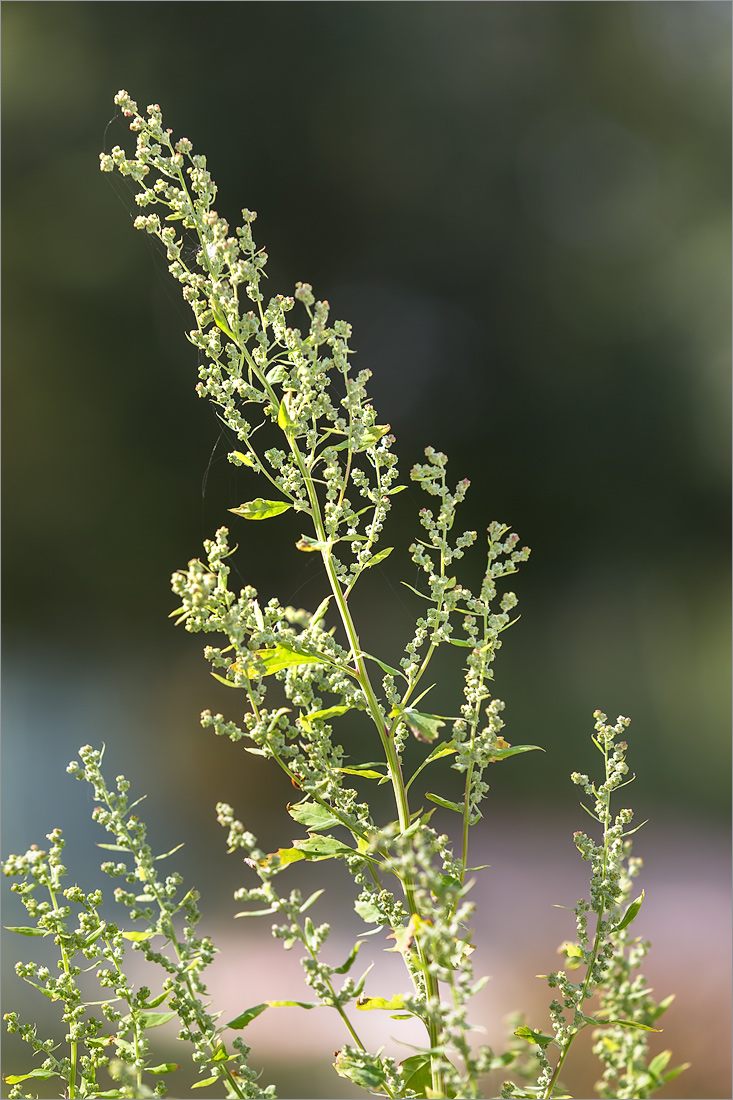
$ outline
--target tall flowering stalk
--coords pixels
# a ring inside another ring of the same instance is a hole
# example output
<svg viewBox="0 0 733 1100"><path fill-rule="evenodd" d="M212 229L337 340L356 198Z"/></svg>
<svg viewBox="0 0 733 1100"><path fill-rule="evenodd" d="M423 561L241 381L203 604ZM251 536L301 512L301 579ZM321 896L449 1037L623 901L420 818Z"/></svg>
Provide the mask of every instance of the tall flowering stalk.
<svg viewBox="0 0 733 1100"><path fill-rule="evenodd" d="M303 522L294 550L319 556L329 593L312 613L260 598L254 587L230 588L230 532L223 526L204 544L205 556L172 575L176 621L190 631L214 635L204 652L216 680L239 693L246 709L241 723L206 709L201 723L278 765L301 795L286 811L306 834L275 852L265 852L225 802L216 807L231 852L242 851L251 878L234 896L246 905L237 917L273 916L272 932L288 949L298 944L312 1001L269 1001L246 1007L223 1026L207 1008L200 973L214 955L213 943L192 933L198 914L193 890L177 900L181 876L159 880L142 824L131 813L124 776L110 793L100 771L101 754L86 746L70 771L92 784L99 806L94 815L129 862L104 864L106 873L142 884L142 894L118 888L116 898L144 928L128 932L100 920L99 898L72 887L65 895L84 909L77 931L66 931L58 904L59 842L54 834L52 852L10 858L3 867L38 925L31 935L56 933L65 980L41 991L64 999L71 1056L61 1060L12 1012L5 1019L46 1058L40 1070L12 1078L14 1098L30 1076L60 1076L69 1096L162 1096L162 1082L152 1091L145 1077L176 1068L149 1066L147 1031L164 1017L180 1019L179 1037L193 1046L202 1086L222 1085L228 1097L270 1098L275 1090L258 1086L241 1039L226 1047L223 1033L242 1030L263 1012L283 1005L332 1008L344 1027L344 1044L334 1057L336 1072L371 1093L393 1098L478 1098L486 1073L514 1068L502 1097L564 1096L559 1078L578 1032L591 1024L599 1030L595 1050L605 1067L600 1096L647 1096L678 1071L665 1072L667 1054L648 1061L642 1039L669 1002L657 1006L633 972L644 950L627 936L642 899L627 900L638 864L630 859L629 810L610 817L610 795L624 782L626 745L613 740L627 722L609 728L598 712L595 741L606 762L606 779L598 789L584 776L572 777L595 800L591 813L604 827L600 846L579 832L575 842L592 867L591 900L576 905L578 943L562 945L569 969L585 965L584 981L574 984L563 970L547 978L562 998L551 1004L552 1035L519 1025L504 1055L471 1041L467 1002L485 983L471 972L470 837L488 790L487 767L538 746L509 744L502 735L504 703L491 694L492 667L518 598L502 584L530 555L509 527L492 521L484 537L485 571L477 593L459 581L457 565L478 538L476 531L456 532L456 515L470 482L449 483L446 456L430 447L409 475L431 500L419 512L420 533L409 549L421 583L407 586L420 602L414 633L396 667L362 649L350 599L356 585L394 550L379 543L395 496L402 490L389 424L380 423L367 394L369 371L351 371L350 325L329 319L329 302L316 300L310 284L298 283L292 296L263 294L267 256L253 239L254 212L246 209L234 234L214 208L216 189L203 158L186 138L174 141L156 104L144 116L124 90L114 98L138 139L134 157L117 147L100 157L103 172L118 171L137 185L135 226L160 240L195 321L188 338L199 352L198 394L211 400L235 445L228 460L250 471L262 493L231 509L246 537L248 525L294 511ZM341 860L354 880L354 910L405 962L405 987L397 992L367 989L371 967L352 977L363 938L336 967L321 958L331 927L315 923L308 912L324 891L280 893L276 882L292 863ZM424 1029L424 1045L400 1062L367 1048L359 1032L363 1011L386 1011L392 1020L418 1020ZM73 953L90 951L112 963L97 975L129 1012L104 1003L100 1011L117 1034L99 1039L102 1024L77 997ZM451 647L464 666L463 698L452 717L434 714L428 703L428 673L439 647ZM123 971L125 938L167 973L160 995L132 988ZM360 711L371 723L362 761L349 759L332 729L351 720ZM462 776L458 801L424 788L440 758ZM375 783L391 787L393 809L381 820L365 792ZM118 1087L98 1092L96 1072L112 1063L104 1050L115 1043ZM430 824L437 810L456 815L457 846ZM412 735L424 750L411 775L404 747ZM522 1043L536 1047L540 1073L533 1085ZM54 902L37 906L31 894L43 882ZM42 977L34 964L19 964L22 978ZM590 911L597 915L592 939L586 925ZM153 936L164 936L166 951L152 947ZM584 1005L594 995L599 1005L591 1016Z"/></svg>

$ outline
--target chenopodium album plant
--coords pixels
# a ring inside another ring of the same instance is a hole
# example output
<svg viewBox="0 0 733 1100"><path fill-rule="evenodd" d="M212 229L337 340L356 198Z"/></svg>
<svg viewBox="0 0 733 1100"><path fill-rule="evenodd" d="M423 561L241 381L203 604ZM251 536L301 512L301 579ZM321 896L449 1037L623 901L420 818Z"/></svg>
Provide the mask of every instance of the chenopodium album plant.
<svg viewBox="0 0 733 1100"><path fill-rule="evenodd" d="M160 877L141 822L131 812L124 776L111 792L100 770L102 754L86 746L68 770L94 787L95 819L115 837L107 847L133 861L103 864L106 873L142 885L142 894L119 887L115 895L139 930L126 930L100 917L101 893L63 887L62 838L54 832L48 853L35 848L3 865L36 925L16 932L55 936L61 977L34 963L17 964L19 975L64 1007L68 1053L57 1058L55 1044L10 1012L5 1019L44 1059L39 1069L6 1077L16 1098L27 1078L61 1077L68 1097L163 1095L165 1086L145 1083L177 1067L151 1063L148 1031L176 1017L202 1076L199 1087L221 1086L230 1097L272 1097L275 1088L259 1086L241 1038L226 1046L225 1031L243 1029L264 1010L283 1005L332 1008L344 1024L344 1044L335 1057L336 1072L373 1095L410 1098L479 1097L487 1073L502 1071L502 1098L567 1097L560 1078L578 1034L592 1027L603 1074L596 1087L601 1098L648 1097L685 1067L668 1070L669 1051L649 1057L646 1039L673 998L656 1003L638 969L649 945L630 933L644 896L631 897L641 860L631 858L631 809L610 810L613 793L629 782L623 717L613 726L597 711L593 740L605 763L601 783L573 774L589 801L585 808L600 828L597 841L578 831L575 845L591 866L590 895L575 905L576 938L561 945L567 968L546 975L553 997L546 1031L517 1021L508 1052L499 1054L474 1041L466 1006L487 979L473 976L470 890L469 839L487 793L486 768L537 746L509 744L502 736L504 704L491 694L492 666L517 599L496 589L529 555L509 528L494 521L486 532L484 578L475 594L453 572L477 533L454 534L456 514L469 482L449 485L446 456L430 448L409 475L431 499L419 515L422 531L409 550L423 583L412 589L424 609L396 667L362 650L349 599L357 583L393 550L378 545L393 499L401 489L389 425L380 423L366 393L369 371L351 371L348 323L329 320L329 307L301 282L291 297L263 295L266 255L252 240L253 212L246 210L234 236L213 208L217 188L187 138L174 143L156 104L143 117L126 91L115 98L138 138L133 159L118 147L100 157L103 172L119 171L139 186L137 227L160 239L196 321L189 338L200 352L198 394L211 400L238 446L228 459L258 477L266 492L230 510L249 525L294 510L303 520L297 551L320 556L330 593L312 613L258 598L255 588L229 588L230 535L224 526L205 545L206 561L194 560L171 581L181 606L174 614L187 630L224 638L204 650L218 680L237 691L247 707L241 724L205 710L201 723L279 765L302 796L286 810L308 835L273 853L265 853L225 803L216 808L231 851L241 850L255 880L234 895L248 906L239 916L273 915L273 933L288 948L299 945L312 1001L271 1001L247 1007L223 1026L207 1008L202 972L215 953L209 938L196 938L197 893L181 893L181 876ZM371 967L352 977L364 939L336 966L323 960L330 925L315 926L307 911L322 893L278 892L278 878L295 861L341 860L355 882L355 911L405 962L403 991L367 989ZM365 1011L381 1011L391 1020L417 1020L424 1027L424 1044L399 1061L364 1046L359 1021ZM454 718L431 713L427 672L439 646L453 646L466 665L462 702ZM332 728L359 710L372 722L365 761L348 759ZM159 992L134 987L123 970L126 940L166 974ZM436 761L448 758L462 779L459 801L426 790L414 797ZM107 999L88 1002L79 987L77 958L91 960ZM395 805L389 820L378 822L365 790L387 783ZM430 824L437 809L456 815L456 845ZM405 773L405 745L414 736L425 752L411 776ZM105 1065L118 1084L102 1093L95 1074ZM289 322L293 310L308 318L304 330ZM177 234L178 222L196 244Z"/></svg>

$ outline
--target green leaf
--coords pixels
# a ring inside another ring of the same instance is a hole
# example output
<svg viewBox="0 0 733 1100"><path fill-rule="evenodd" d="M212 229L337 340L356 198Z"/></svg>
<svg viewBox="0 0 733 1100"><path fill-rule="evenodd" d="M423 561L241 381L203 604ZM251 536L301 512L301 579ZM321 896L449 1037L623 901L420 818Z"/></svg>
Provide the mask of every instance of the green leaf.
<svg viewBox="0 0 733 1100"><path fill-rule="evenodd" d="M365 563L364 568L368 568L378 564L384 560L390 555L394 548L393 547L389 547L384 549L372 557L369 561Z"/></svg>
<svg viewBox="0 0 733 1100"><path fill-rule="evenodd" d="M356 452L363 451L373 446L385 435L391 430L389 424L385 425L374 425L363 432L360 444L352 449Z"/></svg>
<svg viewBox="0 0 733 1100"><path fill-rule="evenodd" d="M334 969L334 973L343 974L347 973L353 964L357 956L359 949L363 945L363 941L357 941L345 962L340 966Z"/></svg>
<svg viewBox="0 0 733 1100"><path fill-rule="evenodd" d="M189 1086L193 1089L197 1088L201 1088L215 1083L220 1079L217 1075L198 1081Z"/></svg>
<svg viewBox="0 0 733 1100"><path fill-rule="evenodd" d="M2 1078L8 1084L16 1084L21 1082L30 1078L44 1079L48 1079L55 1076L61 1077L61 1075L55 1071L38 1068L22 1075L7 1075Z"/></svg>
<svg viewBox="0 0 733 1100"><path fill-rule="evenodd" d="M427 1089L432 1085L431 1059L429 1054L420 1054L409 1057L401 1062L399 1067L403 1075L406 1090L414 1091L418 1097L425 1098Z"/></svg>
<svg viewBox="0 0 733 1100"><path fill-rule="evenodd" d="M665 1070L672 1054L671 1050L665 1050L653 1058L648 1067L648 1072L657 1077Z"/></svg>
<svg viewBox="0 0 733 1100"><path fill-rule="evenodd" d="M463 640L450 637L448 640L450 644L461 647L471 648L475 648L475 643L472 641Z"/></svg>
<svg viewBox="0 0 733 1100"><path fill-rule="evenodd" d="M429 600L431 599L431 597L421 592L406 582L402 581L400 583L402 584L415 594L424 599Z"/></svg>
<svg viewBox="0 0 733 1100"><path fill-rule="evenodd" d="M160 861L167 858L175 853L185 846L183 842L182 842L169 851L163 854L154 857L154 861Z"/></svg>
<svg viewBox="0 0 733 1100"><path fill-rule="evenodd" d="M239 451L233 451L228 456L229 460L236 459L235 465L244 465L255 469L255 463L249 455Z"/></svg>
<svg viewBox="0 0 733 1100"><path fill-rule="evenodd" d="M374 779L382 779L386 777L387 773L374 770L365 766L358 766L354 767L343 767L335 769L341 773L357 775L363 778Z"/></svg>
<svg viewBox="0 0 733 1100"><path fill-rule="evenodd" d="M277 364L269 370L265 376L267 381L273 384L281 384L287 377L287 369L281 364Z"/></svg>
<svg viewBox="0 0 733 1100"><path fill-rule="evenodd" d="M540 1032L526 1026L522 1026L515 1030L513 1034L539 1046L544 1051L550 1044L554 1042L554 1037L545 1035Z"/></svg>
<svg viewBox="0 0 733 1100"><path fill-rule="evenodd" d="M101 848L105 850L125 852L129 854L130 852L130 848L121 845L97 842L96 846Z"/></svg>
<svg viewBox="0 0 733 1100"><path fill-rule="evenodd" d="M510 746L505 749L499 749L492 752L492 759L496 761L504 759L520 753L531 751L545 751L542 747L531 745L519 745L517 746Z"/></svg>
<svg viewBox="0 0 733 1100"><path fill-rule="evenodd" d="M361 900L357 899L354 903L354 909L359 916L367 923L377 923L382 922L384 918L375 904L369 900Z"/></svg>
<svg viewBox="0 0 733 1100"><path fill-rule="evenodd" d="M337 1051L335 1057L334 1067L339 1075L350 1080L359 1087L368 1090L381 1090L386 1078L386 1072L380 1061L376 1060L366 1065L355 1063L345 1051Z"/></svg>
<svg viewBox="0 0 733 1100"><path fill-rule="evenodd" d="M161 933L150 930L146 931L122 931L122 937L132 942L142 942L151 938L155 935L160 935Z"/></svg>
<svg viewBox="0 0 733 1100"><path fill-rule="evenodd" d="M625 912L623 917L617 926L611 931L617 932L627 927L637 916L643 902L645 894L642 889L642 893L630 903Z"/></svg>
<svg viewBox="0 0 733 1100"><path fill-rule="evenodd" d="M452 810L462 815L464 811L464 805L453 802L431 793L426 792L425 797L443 808Z"/></svg>
<svg viewBox="0 0 733 1100"><path fill-rule="evenodd" d="M362 651L359 655L375 662L383 671L405 679L404 671L388 665L372 655Z"/></svg>
<svg viewBox="0 0 733 1100"><path fill-rule="evenodd" d="M612 1019L604 1021L593 1020L592 1023L602 1026L610 1026L615 1025L628 1027L639 1030L651 1032L661 1033L664 1029L657 1029L645 1024L636 1021L625 1019Z"/></svg>
<svg viewBox="0 0 733 1100"><path fill-rule="evenodd" d="M163 1063L154 1067L145 1067L146 1072L159 1075L168 1074L174 1072L181 1067L175 1063Z"/></svg>
<svg viewBox="0 0 733 1100"><path fill-rule="evenodd" d="M297 862L303 859L307 858L305 854L294 848L280 848L275 853L271 853L260 863L264 866L270 866L275 856L279 857L279 867L285 867L292 863ZM261 910L257 914L251 913L236 914L239 915L256 915L263 914L271 910Z"/></svg>
<svg viewBox="0 0 733 1100"><path fill-rule="evenodd" d="M283 644L279 644L274 647L256 651L255 655L260 658L265 666L264 675L269 675L286 668L311 663L330 663L321 656L302 651L297 651ZM251 678L257 675L256 670L252 669L250 673Z"/></svg>
<svg viewBox="0 0 733 1100"><path fill-rule="evenodd" d="M213 297L209 300L213 318L217 326L236 343L236 338L228 323L227 317L218 301Z"/></svg>
<svg viewBox="0 0 733 1100"><path fill-rule="evenodd" d="M444 721L435 715L422 713L411 707L403 708L397 705L390 711L390 717L400 716L418 741L429 743L439 738L439 728L445 725Z"/></svg>
<svg viewBox="0 0 733 1100"><path fill-rule="evenodd" d="M688 1063L683 1063L675 1067L671 1070L662 1075L662 1079L665 1083L674 1079L689 1068L692 1063L686 1062Z"/></svg>
<svg viewBox="0 0 733 1100"><path fill-rule="evenodd" d="M265 1003L270 1007L299 1007L308 1010L318 1007L322 1007L319 1002L307 1002L291 1000L272 1000Z"/></svg>
<svg viewBox="0 0 733 1100"><path fill-rule="evenodd" d="M317 540L302 534L300 539L295 544L295 548L303 552L319 552L329 549L329 543Z"/></svg>
<svg viewBox="0 0 733 1100"><path fill-rule="evenodd" d="M18 934L29 936L46 936L52 933L48 930L40 929L36 927L16 926L4 926L6 930L12 931Z"/></svg>
<svg viewBox="0 0 733 1100"><path fill-rule="evenodd" d="M328 808L318 803L305 799L298 803L287 805L287 811L292 818L309 829L319 830L327 828L340 823L339 818L333 815Z"/></svg>
<svg viewBox="0 0 733 1100"><path fill-rule="evenodd" d="M106 930L107 926L106 922L102 922L94 931L90 933L88 937L84 940L83 947L86 948L90 946L103 936Z"/></svg>
<svg viewBox="0 0 733 1100"><path fill-rule="evenodd" d="M146 1002L143 1007L147 1009L154 1009L164 1002L169 995L170 991L165 991L152 1000Z"/></svg>
<svg viewBox="0 0 733 1100"><path fill-rule="evenodd" d="M257 498L254 500L246 503L236 508L228 509L229 511L246 519L251 520L262 520L279 515L290 509L292 506L289 502L266 500L262 498Z"/></svg>
<svg viewBox="0 0 733 1100"><path fill-rule="evenodd" d="M295 423L292 418L290 410L290 403L292 399L290 396L291 391L286 391L280 403L277 421L279 427L287 435L293 435L295 431Z"/></svg>
<svg viewBox="0 0 733 1100"><path fill-rule="evenodd" d="M176 1018L177 1012L164 1012L160 1013L154 1011L142 1010L141 1015L144 1029L146 1030L160 1026Z"/></svg>
<svg viewBox="0 0 733 1100"><path fill-rule="evenodd" d="M302 853L307 860L315 861L333 858L343 854L353 854L354 850L333 837L316 835L303 840L297 840L293 842L295 848Z"/></svg>
<svg viewBox="0 0 733 1100"><path fill-rule="evenodd" d="M337 705L310 713L306 716L309 721L316 719L322 720L341 715L355 708L351 705L346 705Z"/></svg>
<svg viewBox="0 0 733 1100"><path fill-rule="evenodd" d="M242 1029L268 1008L268 1003L264 1002L246 1010L234 1019L228 1022L225 1026L231 1029Z"/></svg>
<svg viewBox="0 0 733 1100"><path fill-rule="evenodd" d="M376 1010L398 1011L405 1008L404 999L404 995L398 994L392 997L389 1001L380 997L361 997L357 1000L356 1005L359 1010L365 1011Z"/></svg>

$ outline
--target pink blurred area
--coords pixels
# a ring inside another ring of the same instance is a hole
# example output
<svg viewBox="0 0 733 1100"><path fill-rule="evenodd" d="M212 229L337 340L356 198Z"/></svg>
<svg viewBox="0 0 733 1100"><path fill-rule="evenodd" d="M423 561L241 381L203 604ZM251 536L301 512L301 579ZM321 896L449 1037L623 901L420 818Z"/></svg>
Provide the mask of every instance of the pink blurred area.
<svg viewBox="0 0 733 1100"><path fill-rule="evenodd" d="M731 961L730 846L724 834L681 820L656 821L637 834L636 848L646 861L638 881L646 896L635 929L653 944L643 969L658 1001L674 992L675 1001L662 1020L663 1034L650 1036L650 1051L673 1050L670 1067L686 1061L693 1065L658 1095L665 1097L725 1098L730 1095ZM498 1052L505 1048L508 1014L523 1009L530 1026L547 1029L550 993L544 980L535 976L561 967L557 946L575 935L573 913L555 906L572 906L587 893L586 870L572 843L573 822L507 817L488 823L473 850L478 862L490 861L490 869L479 872L472 895L476 905L474 972L491 978L472 1003L471 1020L486 1032L477 1032L477 1042L488 1042ZM296 948L287 953L269 934L270 917L258 921L218 922L210 930L222 952L210 971L209 990L225 1020L266 999L308 999ZM302 1097L342 1097L362 1095L332 1071L330 1078L315 1067L319 1060L325 1067L348 1038L335 1012L273 1007L254 1020L243 1034L253 1049L252 1063L264 1069L262 1081L276 1080L286 1058L301 1067ZM385 950L392 945L381 932L365 941L353 973L360 974L375 960L365 986L368 995L389 997L407 987L400 957ZM362 1040L374 1050L386 1042L386 1052L399 1060L413 1053L406 1044L423 1044L420 1026L387 1018L387 1013L351 1011ZM312 910L314 922L328 918L334 926L345 923L355 938L360 924L349 916L348 881L326 873L318 877L328 882L326 892ZM574 1097L589 1097L600 1074L588 1034L580 1038L562 1080ZM345 960L355 940L339 929L329 940L323 957L335 966ZM499 1094L501 1079L491 1080L491 1095Z"/></svg>

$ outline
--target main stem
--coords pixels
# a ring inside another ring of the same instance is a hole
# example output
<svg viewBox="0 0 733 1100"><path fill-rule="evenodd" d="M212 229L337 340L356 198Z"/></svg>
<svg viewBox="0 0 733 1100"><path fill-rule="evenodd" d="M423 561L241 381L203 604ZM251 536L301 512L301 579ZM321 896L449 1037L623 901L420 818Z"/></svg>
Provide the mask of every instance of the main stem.
<svg viewBox="0 0 733 1100"><path fill-rule="evenodd" d="M384 721L361 650L354 622L331 556L331 548L325 529L315 486L294 438L286 435L307 489L317 539L328 547L321 551L325 570L347 635L359 683L364 693L370 715L380 737L393 789L401 831L405 831L410 825L410 810L399 758L393 739ZM437 1048L440 1039L438 1025L433 1017L431 1005L439 996L437 979L430 973L429 960L425 955L418 935L417 940L427 1000L427 1027L431 1049ZM444 1081L441 1058L431 1054L432 1089L439 1096L444 1095ZM412 879L406 875L401 878L410 915L420 916Z"/></svg>

